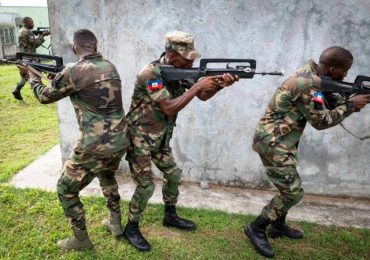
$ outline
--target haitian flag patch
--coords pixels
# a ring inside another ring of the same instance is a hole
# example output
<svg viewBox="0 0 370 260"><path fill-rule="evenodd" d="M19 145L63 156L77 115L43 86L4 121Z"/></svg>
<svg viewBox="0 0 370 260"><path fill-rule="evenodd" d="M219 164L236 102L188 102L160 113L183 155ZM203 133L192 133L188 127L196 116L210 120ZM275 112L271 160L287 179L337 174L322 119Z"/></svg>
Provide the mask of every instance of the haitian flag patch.
<svg viewBox="0 0 370 260"><path fill-rule="evenodd" d="M161 80L157 79L158 80L153 80L148 82L147 84L148 88L150 91L154 91L159 90L163 88L163 82Z"/></svg>
<svg viewBox="0 0 370 260"><path fill-rule="evenodd" d="M324 102L324 97L322 93L320 92L315 92L313 96L312 101L323 104Z"/></svg>
<svg viewBox="0 0 370 260"><path fill-rule="evenodd" d="M312 100L314 103L314 109L318 110L322 110L323 109L324 101L324 97L322 93L317 91L318 92L315 92L312 98Z"/></svg>

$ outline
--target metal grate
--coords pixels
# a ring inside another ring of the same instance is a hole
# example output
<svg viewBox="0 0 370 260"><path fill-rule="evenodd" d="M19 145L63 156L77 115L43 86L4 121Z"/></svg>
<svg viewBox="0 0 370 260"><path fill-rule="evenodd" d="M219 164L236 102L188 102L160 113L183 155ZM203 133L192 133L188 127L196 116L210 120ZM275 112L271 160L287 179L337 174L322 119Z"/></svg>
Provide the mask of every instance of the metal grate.
<svg viewBox="0 0 370 260"><path fill-rule="evenodd" d="M7 45L16 44L15 38L14 35L14 28L0 28L0 40L2 45Z"/></svg>

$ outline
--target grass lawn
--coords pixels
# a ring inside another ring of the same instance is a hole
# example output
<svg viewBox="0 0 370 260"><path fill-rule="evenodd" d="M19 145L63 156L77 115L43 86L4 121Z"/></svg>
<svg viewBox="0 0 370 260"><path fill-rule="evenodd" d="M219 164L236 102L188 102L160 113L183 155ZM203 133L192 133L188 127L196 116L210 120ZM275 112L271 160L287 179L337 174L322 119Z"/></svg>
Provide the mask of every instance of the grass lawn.
<svg viewBox="0 0 370 260"><path fill-rule="evenodd" d="M252 220L252 216L229 214L223 212L182 208L178 210L181 215L195 221L198 225L198 229L194 232L186 232L162 227L161 222L163 211L163 205L149 205L142 226L143 233L152 245L152 251L148 253L139 253L124 240L115 240L104 229L100 223L107 214L104 198L84 197L83 201L87 212L87 221L90 235L95 247L94 251L80 252L69 252L60 250L55 246L56 241L70 234L67 222L59 205L55 194L36 190L20 190L2 184L0 188L0 221L1 225L0 236L0 258L35 259L197 259L263 259L254 250L241 230L245 223ZM306 231L304 240L297 241L286 239L278 239L272 241L278 259L369 259L370 237L370 231L366 229L328 227L300 222L292 224ZM127 202L122 202L123 214L123 220L127 219Z"/></svg>
<svg viewBox="0 0 370 260"><path fill-rule="evenodd" d="M56 108L56 104L47 105L43 105L38 102L31 91L29 83L27 83L22 90L23 102L15 99L11 93L20 78L18 70L15 66L0 66L0 183L9 180L13 174L17 172L26 166L40 155L59 142L58 122Z"/></svg>
<svg viewBox="0 0 370 260"><path fill-rule="evenodd" d="M0 169L0 236L0 259L263 259L254 249L243 233L243 226L254 219L252 215L232 214L216 211L181 208L178 211L181 216L194 220L199 226L195 232L186 232L165 228L161 224L163 213L163 205L149 205L142 223L142 231L152 245L152 251L147 253L139 253L124 240L116 240L99 224L108 213L105 207L105 199L98 197L84 197L83 200L87 214L87 223L91 239L95 245L94 250L82 252L59 250L56 246L56 241L70 235L70 230L55 193L31 189L17 189L6 183L15 173L58 142L57 118L55 105L44 106L37 103L27 85L22 93L27 104L21 103L13 99L10 92L18 79L17 70L9 66L0 66L0 135L0 152L1 156ZM292 225L305 231L305 239L297 241L285 239L270 240L276 252L276 259L370 259L370 230L366 229L328 227L302 222L293 222ZM122 201L123 221L127 219L128 202Z"/></svg>

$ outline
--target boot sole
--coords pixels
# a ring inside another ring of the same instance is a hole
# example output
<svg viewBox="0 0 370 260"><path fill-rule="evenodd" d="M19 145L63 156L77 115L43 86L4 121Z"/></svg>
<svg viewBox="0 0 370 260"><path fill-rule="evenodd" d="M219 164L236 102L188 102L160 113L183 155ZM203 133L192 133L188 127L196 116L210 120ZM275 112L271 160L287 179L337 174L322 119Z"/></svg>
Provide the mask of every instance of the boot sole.
<svg viewBox="0 0 370 260"><path fill-rule="evenodd" d="M254 240L253 238L252 240L252 236L249 233L249 226L246 226L248 227L244 229L244 232L245 234L250 240L257 252L266 257L271 258L275 255L274 254L270 255L267 254L261 250L257 246Z"/></svg>
<svg viewBox="0 0 370 260"><path fill-rule="evenodd" d="M277 232L269 230L268 232L268 236L273 239L285 237L292 239L298 240L303 239L303 235L302 237L294 237L288 236L279 232Z"/></svg>
<svg viewBox="0 0 370 260"><path fill-rule="evenodd" d="M71 248L63 247L57 244L57 246L59 249L66 250L70 250L85 251L92 250L94 247L94 245L88 246L90 247L78 248Z"/></svg>
<svg viewBox="0 0 370 260"><path fill-rule="evenodd" d="M163 221L163 223L162 223L164 227L167 227L176 228L180 230L187 231L192 231L196 230L196 226L195 226L191 228L184 228L172 225L167 223Z"/></svg>

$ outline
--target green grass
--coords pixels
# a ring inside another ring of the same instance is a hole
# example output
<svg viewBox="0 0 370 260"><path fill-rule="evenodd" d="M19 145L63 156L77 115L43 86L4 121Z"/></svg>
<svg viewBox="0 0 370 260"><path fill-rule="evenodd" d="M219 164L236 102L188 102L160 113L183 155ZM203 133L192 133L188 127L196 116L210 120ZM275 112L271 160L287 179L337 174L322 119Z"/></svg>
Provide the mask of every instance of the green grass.
<svg viewBox="0 0 370 260"><path fill-rule="evenodd" d="M179 208L180 215L194 220L198 225L198 229L193 232L187 232L166 228L161 225L163 210L163 205L150 205L147 210L142 225L142 231L152 245L152 251L148 253L139 253L124 240L116 240L104 229L100 223L108 213L105 207L105 199L95 197L84 197L83 200L87 214L87 222L91 239L95 245L94 251L78 252L74 251L70 252L59 250L55 244L57 240L70 235L70 231L55 194L32 189L20 190L1 184L0 189L0 258L35 259L177 259L263 259L254 250L242 231L244 225L254 217L238 214L229 214L219 211ZM370 231L366 229L327 227L302 222L291 224L305 231L305 239L296 241L287 239L272 240L272 244L276 252L276 259L369 259L370 237ZM123 220L127 219L127 202L122 202Z"/></svg>
<svg viewBox="0 0 370 260"><path fill-rule="evenodd" d="M88 228L92 240L95 245L95 250L83 252L58 250L55 242L70 235L70 230L55 193L31 189L16 189L5 182L19 170L58 142L57 120L55 106L45 106L37 103L27 85L22 93L27 105L13 99L10 92L18 79L17 70L9 66L0 66L0 152L1 156L0 169L0 208L0 259L163 259L263 259L254 249L243 233L244 225L253 220L254 216L238 214L228 214L224 212L184 208L178 208L179 214L196 222L199 228L193 232L186 232L165 228L161 224L163 213L163 205L149 205L142 223L142 232L152 245L152 251L148 253L139 253L124 240L116 240L99 224L108 213L103 198L93 197L86 197L82 199L85 205ZM305 239L296 241L287 239L271 240L278 259L370 259L370 230L366 229L328 227L302 222L293 222L292 225L305 231ZM127 219L128 204L125 200L122 204L123 220Z"/></svg>
<svg viewBox="0 0 370 260"><path fill-rule="evenodd" d="M31 91L29 83L27 83L22 90L22 94L24 102L14 99L11 93L20 78L18 70L15 66L0 66L0 183L7 181L17 172L26 166L40 155L59 142L59 136L57 124L58 122L56 110L56 104L47 105L43 105L38 102Z"/></svg>

